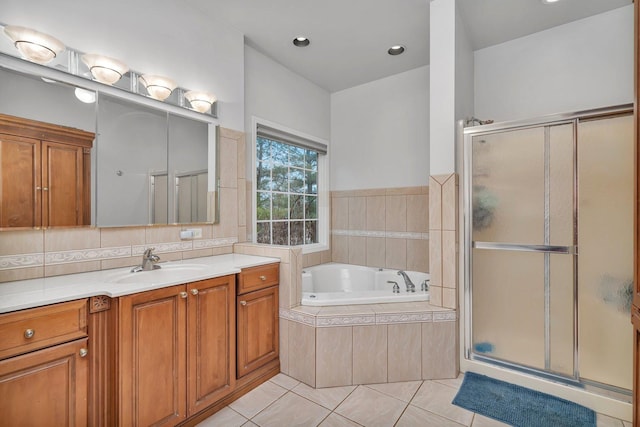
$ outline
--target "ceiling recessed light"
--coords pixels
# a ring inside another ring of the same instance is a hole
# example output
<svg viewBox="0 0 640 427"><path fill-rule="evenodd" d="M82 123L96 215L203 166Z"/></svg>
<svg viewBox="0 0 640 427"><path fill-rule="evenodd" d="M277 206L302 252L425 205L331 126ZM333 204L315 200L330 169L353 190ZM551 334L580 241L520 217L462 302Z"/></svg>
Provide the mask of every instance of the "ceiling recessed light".
<svg viewBox="0 0 640 427"><path fill-rule="evenodd" d="M296 46L301 47L305 47L309 45L310 44L310 40L308 38L301 36L300 36L293 39L293 44Z"/></svg>
<svg viewBox="0 0 640 427"><path fill-rule="evenodd" d="M388 54L393 56L402 54L405 50L405 47L401 45L395 45L388 49Z"/></svg>

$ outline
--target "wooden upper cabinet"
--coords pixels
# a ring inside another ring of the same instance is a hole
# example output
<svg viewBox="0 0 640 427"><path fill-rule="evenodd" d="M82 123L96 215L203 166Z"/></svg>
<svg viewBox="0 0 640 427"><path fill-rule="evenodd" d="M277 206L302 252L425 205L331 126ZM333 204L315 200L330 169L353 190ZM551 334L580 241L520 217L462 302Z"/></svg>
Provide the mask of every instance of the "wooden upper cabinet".
<svg viewBox="0 0 640 427"><path fill-rule="evenodd" d="M41 227L89 225L91 216L90 209L91 203L90 152L95 134L89 132L0 114L0 227Z"/></svg>

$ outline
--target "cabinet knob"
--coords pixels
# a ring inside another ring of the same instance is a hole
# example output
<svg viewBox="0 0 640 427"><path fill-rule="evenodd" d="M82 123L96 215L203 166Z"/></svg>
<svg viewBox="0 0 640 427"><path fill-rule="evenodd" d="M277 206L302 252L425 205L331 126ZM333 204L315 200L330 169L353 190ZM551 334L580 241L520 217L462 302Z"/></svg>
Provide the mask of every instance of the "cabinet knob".
<svg viewBox="0 0 640 427"><path fill-rule="evenodd" d="M84 348L81 348L79 351L79 356L83 358L87 356L88 354L88 349Z"/></svg>
<svg viewBox="0 0 640 427"><path fill-rule="evenodd" d="M247 302L245 301L240 301L240 305L245 306L246 306Z"/></svg>
<svg viewBox="0 0 640 427"><path fill-rule="evenodd" d="M47 191L49 190L48 187L43 187L42 190Z"/></svg>
<svg viewBox="0 0 640 427"><path fill-rule="evenodd" d="M261 275L260 277L259 275L260 280L265 281L266 281L266 277L265 275Z"/></svg>
<svg viewBox="0 0 640 427"><path fill-rule="evenodd" d="M180 294L179 294L181 298L186 299L188 297L188 293L184 291L181 291Z"/></svg>
<svg viewBox="0 0 640 427"><path fill-rule="evenodd" d="M24 332L24 337L28 339L32 338L34 336L35 332L35 330L31 329L26 329Z"/></svg>
<svg viewBox="0 0 640 427"><path fill-rule="evenodd" d="M42 189L40 186L36 186L35 189L36 190L38 191Z"/></svg>
<svg viewBox="0 0 640 427"><path fill-rule="evenodd" d="M194 289L196 288L190 290L191 294L195 296L198 295L199 292L198 289Z"/></svg>

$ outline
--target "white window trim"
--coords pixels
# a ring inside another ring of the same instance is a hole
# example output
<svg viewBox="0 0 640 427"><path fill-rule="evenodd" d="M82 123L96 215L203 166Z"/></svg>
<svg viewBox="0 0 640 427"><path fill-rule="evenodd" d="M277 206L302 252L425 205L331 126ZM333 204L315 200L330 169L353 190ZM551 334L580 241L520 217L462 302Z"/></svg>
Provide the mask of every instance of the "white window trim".
<svg viewBox="0 0 640 427"><path fill-rule="evenodd" d="M330 249L329 240L329 218L330 214L329 203L329 163L330 149L328 141L287 127L258 117L252 116L252 133L251 137L252 145L252 174L251 174L253 182L252 189L252 221L253 227L252 242L257 244L257 211L256 207L257 189L257 178L256 174L257 162L257 128L259 124L273 128L297 136L327 145L327 154L318 156L318 197L317 201L318 223L318 228L317 233L318 239L318 243L300 246L304 254L313 253L328 250Z"/></svg>

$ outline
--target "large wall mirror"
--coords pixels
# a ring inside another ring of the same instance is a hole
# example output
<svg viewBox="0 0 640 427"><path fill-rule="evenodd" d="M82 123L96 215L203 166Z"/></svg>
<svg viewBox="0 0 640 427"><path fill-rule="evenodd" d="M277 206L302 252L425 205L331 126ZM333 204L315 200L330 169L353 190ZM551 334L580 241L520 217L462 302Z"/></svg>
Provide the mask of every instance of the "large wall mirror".
<svg viewBox="0 0 640 427"><path fill-rule="evenodd" d="M157 224L181 224L217 222L218 217L216 159L216 127L211 118L189 111L183 114L175 108L164 107L161 102L137 101L138 95L119 96L117 90L100 90L99 85L79 87L64 78L59 79L11 68L0 61L0 158L1 174L0 189L10 189L15 181L23 184L9 200L0 190L0 228L84 225L106 227ZM77 138L80 133L89 141L77 150L53 150L57 147L68 148L74 144L65 140L66 129ZM55 209L66 210L71 214L56 214ZM40 218L39 222L31 223L28 217ZM65 183L64 175L72 176ZM14 135L24 130L24 135Z"/></svg>

